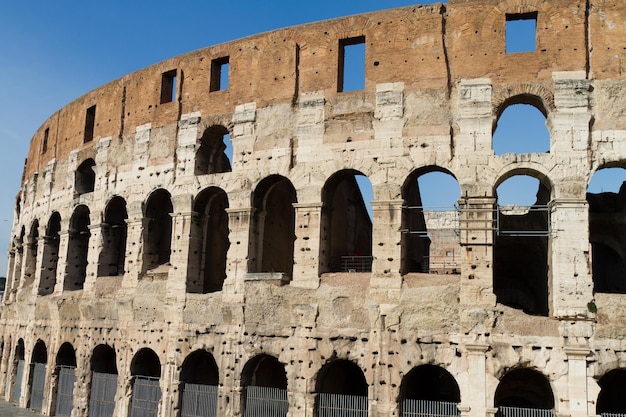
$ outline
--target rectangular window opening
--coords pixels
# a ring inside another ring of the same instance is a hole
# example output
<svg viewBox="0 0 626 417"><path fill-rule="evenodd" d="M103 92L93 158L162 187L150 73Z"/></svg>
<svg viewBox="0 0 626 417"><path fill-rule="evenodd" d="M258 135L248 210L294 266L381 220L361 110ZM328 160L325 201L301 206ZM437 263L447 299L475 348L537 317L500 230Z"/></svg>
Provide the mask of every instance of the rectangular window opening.
<svg viewBox="0 0 626 417"><path fill-rule="evenodd" d="M221 58L213 59L211 62L211 69L210 90L211 92L216 91L226 90L228 88L229 78L229 57L223 57Z"/></svg>
<svg viewBox="0 0 626 417"><path fill-rule="evenodd" d="M364 35L358 37L343 39L339 41L338 78L338 92L345 92L361 90L365 89L365 56L366 52Z"/></svg>
<svg viewBox="0 0 626 417"><path fill-rule="evenodd" d="M535 52L536 50L536 38L537 16L537 12L530 12L532 13L516 14L506 14L506 53Z"/></svg>
<svg viewBox="0 0 626 417"><path fill-rule="evenodd" d="M49 133L49 128L46 128L44 132L44 135L42 145L42 154L46 153L47 152Z"/></svg>
<svg viewBox="0 0 626 417"><path fill-rule="evenodd" d="M176 99L177 70L171 70L162 74L161 95L161 104L175 101Z"/></svg>
<svg viewBox="0 0 626 417"><path fill-rule="evenodd" d="M85 124L84 135L84 143L88 142L93 140L94 134L95 119L96 109L95 105L88 108L86 112Z"/></svg>

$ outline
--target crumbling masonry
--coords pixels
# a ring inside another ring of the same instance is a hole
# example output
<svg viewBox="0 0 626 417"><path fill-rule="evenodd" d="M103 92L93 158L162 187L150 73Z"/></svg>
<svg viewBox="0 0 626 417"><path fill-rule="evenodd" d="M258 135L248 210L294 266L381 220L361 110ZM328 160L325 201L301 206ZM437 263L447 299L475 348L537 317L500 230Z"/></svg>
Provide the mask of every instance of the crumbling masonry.
<svg viewBox="0 0 626 417"><path fill-rule="evenodd" d="M473 417L527 415L589 416L610 412L626 413L626 225L624 192L586 195L589 178L601 168L626 166L626 2L614 0L450 0L445 4L401 8L281 29L178 56L116 80L77 99L47 119L33 137L16 206L6 288L0 317L0 387L4 398L50 415L80 417L173 416L405 416L432 415ZM510 105L531 104L544 114L549 132L549 152L495 155L491 140L500 116ZM417 178L435 170L451 175L459 182L460 198L454 212L424 212ZM508 210L499 206L495 189L508 178L522 174L538 178L541 184L535 207ZM506 52L506 25L517 20L534 24L535 47L520 53ZM346 50L364 49L364 86L350 91ZM371 221L356 179L367 178L373 189ZM440 262L453 252L454 263Z"/></svg>

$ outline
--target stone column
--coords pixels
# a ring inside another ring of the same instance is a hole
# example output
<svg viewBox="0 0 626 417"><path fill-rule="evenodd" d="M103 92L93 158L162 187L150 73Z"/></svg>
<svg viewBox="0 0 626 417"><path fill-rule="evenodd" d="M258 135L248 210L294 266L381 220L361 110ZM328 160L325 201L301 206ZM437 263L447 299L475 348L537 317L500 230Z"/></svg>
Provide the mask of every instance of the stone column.
<svg viewBox="0 0 626 417"><path fill-rule="evenodd" d="M375 201L371 202L373 215L372 253L373 259L371 285L371 289L399 290L402 284L402 279L400 273L402 265L402 250L401 239L402 217L402 210L403 200L392 200L388 201Z"/></svg>
<svg viewBox="0 0 626 417"><path fill-rule="evenodd" d="M585 348L571 347L566 347L565 352L567 356L568 366L569 411L570 417L586 417L590 414L588 412L587 377L587 357L590 353L589 349Z"/></svg>
<svg viewBox="0 0 626 417"><path fill-rule="evenodd" d="M66 224L63 224L63 229L59 233L59 246L57 266L56 275L56 280L54 292L55 295L59 295L63 293L64 289L64 283L66 276L66 272L67 256L69 240L69 231Z"/></svg>
<svg viewBox="0 0 626 417"><path fill-rule="evenodd" d="M176 183L185 183L194 180L196 151L196 143L198 139L198 128L200 120L200 111L181 115L178 125L176 157Z"/></svg>
<svg viewBox="0 0 626 417"><path fill-rule="evenodd" d="M251 219L254 208L250 207L242 207L240 208L232 208L226 209L229 220L229 239L231 243L228 252L226 269L227 277L224 283L224 293L240 293L243 297L243 283L244 277L249 269L249 253L254 242L250 242L250 233Z"/></svg>
<svg viewBox="0 0 626 417"><path fill-rule="evenodd" d="M295 231L296 239L294 243L294 263L293 274L291 285L296 287L314 289L318 288L320 282L319 277L319 256L321 219L323 203L319 202L312 203L294 203L295 215Z"/></svg>
<svg viewBox="0 0 626 417"><path fill-rule="evenodd" d="M86 277L83 287L83 292L94 293L97 276L98 275L99 259L103 247L102 236L102 230L103 224L97 223L99 224L93 224L89 226L89 231L90 235L89 240L89 247L87 255Z"/></svg>
<svg viewBox="0 0 626 417"><path fill-rule="evenodd" d="M458 201L461 209L460 218L460 242L464 252L462 267L460 297L461 304L481 309L495 306L496 298L493 292L493 271L492 267L493 253L494 214L496 199L492 197L465 197Z"/></svg>
<svg viewBox="0 0 626 417"><path fill-rule="evenodd" d="M550 312L555 317L570 317L589 318L594 315L588 309L587 304L593 300L593 282L590 269L588 204L585 200L563 199L553 199L550 204L550 221L551 225L550 252L550 280L549 284L550 298Z"/></svg>
<svg viewBox="0 0 626 417"><path fill-rule="evenodd" d="M174 212L172 215L172 234L170 263L171 265L167 282L167 298L171 298L176 306L179 303L184 303L187 283L187 278L189 274L188 267L190 264L190 251L192 222L195 214L191 209L193 204L193 196L189 194L185 194L173 197Z"/></svg>
<svg viewBox="0 0 626 417"><path fill-rule="evenodd" d="M143 231L147 228L149 220L143 217L142 206L142 202L138 201L128 205L127 208L128 217L126 221L127 225L127 238L124 269L125 273L122 282L122 287L126 289L135 288L139 279L139 277L143 270Z"/></svg>
<svg viewBox="0 0 626 417"><path fill-rule="evenodd" d="M473 417L485 417L487 412L486 383L486 358L485 354L490 346L482 344L466 344L468 356L468 378L467 391L463 392L462 397L463 401L462 406L469 409L467 415Z"/></svg>

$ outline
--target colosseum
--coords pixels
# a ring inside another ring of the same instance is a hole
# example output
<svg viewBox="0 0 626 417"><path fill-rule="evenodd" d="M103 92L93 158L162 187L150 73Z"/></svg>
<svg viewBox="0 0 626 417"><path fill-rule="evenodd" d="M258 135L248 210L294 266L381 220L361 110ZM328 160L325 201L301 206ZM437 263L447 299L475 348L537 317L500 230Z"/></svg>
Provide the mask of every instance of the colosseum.
<svg viewBox="0 0 626 417"><path fill-rule="evenodd" d="M443 4L399 8L276 30L181 55L128 75L83 95L48 118L33 136L16 202L6 287L0 315L0 383L3 398L46 415L81 417L385 417L580 417L626 413L626 190L590 194L588 182L602 168L626 167L626 3L621 0L450 0ZM548 134L546 150L498 154L492 142L501 114L517 105L531 105L542 114ZM434 172L447 175L459 184L455 207L436 211L425 209L419 179ZM535 203L527 207L499 205L496 189L506 181L521 174L539 180ZM507 34L516 23L530 24L533 47L521 52L508 50ZM348 72L350 58L362 53L364 71ZM361 182L369 181L373 195L364 198Z"/></svg>

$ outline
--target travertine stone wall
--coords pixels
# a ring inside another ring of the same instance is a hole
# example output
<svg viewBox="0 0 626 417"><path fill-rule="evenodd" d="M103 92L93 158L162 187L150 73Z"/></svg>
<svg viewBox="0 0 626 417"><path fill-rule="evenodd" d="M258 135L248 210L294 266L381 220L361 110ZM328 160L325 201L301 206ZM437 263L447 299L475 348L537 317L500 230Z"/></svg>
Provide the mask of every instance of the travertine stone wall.
<svg viewBox="0 0 626 417"><path fill-rule="evenodd" d="M314 417L324 366L347 359L365 375L370 416L399 416L403 384L416 367L433 364L451 375L459 386L461 415L474 417L493 416L498 405L495 392L511 369L531 369L547 378L559 416L595 416L601 376L626 366L626 294L594 292L586 188L593 173L604 167L626 166L626 5L616 0L449 0L446 4L406 7L282 29L180 55L123 77L84 95L52 115L33 136L16 207L6 289L0 315L0 393L13 400L18 359L26 362L18 405L29 406L31 357L39 340L48 356L42 412L53 416L57 399L57 354L64 342L75 348L76 370L73 417L88 416L94 348L106 344L114 350L118 375L114 417L129 415L136 354L150 350L158 357L161 393L159 417L179 416L181 367L189 354L200 349L211 353L219 370L218 415L243 416L247 366L262 354L276 358L285 369L290 416ZM526 290L546 293L547 314L533 315L510 299L515 286L494 290L494 252L497 248L496 187L512 175L533 175L549 191L545 286ZM410 252L403 234L407 219L405 184L432 170L452 174L460 186L456 227L446 227L432 248L454 247L459 274L409 272L403 259ZM549 153L495 155L492 145L493 130L504 109L516 103L532 104L545 114L550 137ZM208 294L198 289L211 262L205 262L210 245L203 244L212 206L222 191L229 204L218 212L227 221L228 243L223 284ZM113 196L124 198L126 237L122 275L98 276L107 237L106 210ZM348 92L338 91L342 39L365 39L365 89ZM223 126L232 141L231 170L198 175L197 156L211 147L202 140L207 128ZM506 16L536 18L536 51L512 54L505 52ZM295 191L294 212L266 213L268 196L288 183ZM356 173L367 176L373 189L371 222L352 184L340 181ZM210 91L212 61L229 61L229 80L227 89ZM293 245L292 273L264 268L261 256L288 254ZM87 247L71 246L77 231L74 212L88 208ZM93 159L93 189L79 194L76 188L81 163ZM357 262L344 269L334 267L334 252L348 240L352 246L344 252ZM161 101L165 74L176 74L175 100ZM151 218L153 196L172 202L164 216ZM272 231L293 221L293 234L271 246ZM88 109L96 106L92 140L85 141ZM168 258L154 264L155 253L166 244ZM60 216L60 232L47 235L55 216ZM171 237L165 243L158 229L171 224ZM82 288L70 291L69 282L83 276ZM332 199L334 190L343 192L341 205Z"/></svg>

